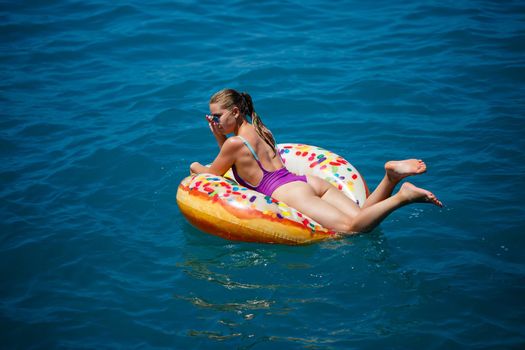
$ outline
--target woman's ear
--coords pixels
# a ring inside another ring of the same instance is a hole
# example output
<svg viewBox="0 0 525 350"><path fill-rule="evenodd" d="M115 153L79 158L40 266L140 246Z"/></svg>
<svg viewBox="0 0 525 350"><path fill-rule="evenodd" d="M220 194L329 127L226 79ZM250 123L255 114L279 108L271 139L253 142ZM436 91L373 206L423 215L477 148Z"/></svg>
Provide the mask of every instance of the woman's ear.
<svg viewBox="0 0 525 350"><path fill-rule="evenodd" d="M240 115L240 111L238 107L236 106L235 105L232 109L232 113L235 118L237 119Z"/></svg>

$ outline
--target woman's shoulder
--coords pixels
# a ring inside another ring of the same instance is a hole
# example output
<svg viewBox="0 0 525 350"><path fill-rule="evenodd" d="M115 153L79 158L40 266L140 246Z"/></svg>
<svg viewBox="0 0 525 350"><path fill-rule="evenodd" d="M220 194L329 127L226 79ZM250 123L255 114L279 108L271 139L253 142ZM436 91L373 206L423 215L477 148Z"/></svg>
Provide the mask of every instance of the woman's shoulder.
<svg viewBox="0 0 525 350"><path fill-rule="evenodd" d="M243 145L243 141L241 138L237 137L229 137L224 143L221 148L221 151L227 151L231 152L233 151L237 151L241 149Z"/></svg>
<svg viewBox="0 0 525 350"><path fill-rule="evenodd" d="M241 134L237 135L236 137L231 137L238 140L241 142L246 142L255 147L256 146L262 141L263 141L254 129L250 130L244 130L246 131Z"/></svg>

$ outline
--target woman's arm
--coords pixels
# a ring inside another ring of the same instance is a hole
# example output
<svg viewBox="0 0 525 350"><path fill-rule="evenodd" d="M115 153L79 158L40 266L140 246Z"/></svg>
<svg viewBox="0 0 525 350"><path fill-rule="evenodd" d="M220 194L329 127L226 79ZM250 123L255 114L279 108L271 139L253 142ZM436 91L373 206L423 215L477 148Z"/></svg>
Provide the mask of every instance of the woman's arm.
<svg viewBox="0 0 525 350"><path fill-rule="evenodd" d="M242 141L237 138L230 138L224 141L220 151L216 158L213 162L209 167L203 165L197 162L192 163L190 167L190 172L193 174L206 173L210 173L216 175L222 176L232 167L243 144Z"/></svg>

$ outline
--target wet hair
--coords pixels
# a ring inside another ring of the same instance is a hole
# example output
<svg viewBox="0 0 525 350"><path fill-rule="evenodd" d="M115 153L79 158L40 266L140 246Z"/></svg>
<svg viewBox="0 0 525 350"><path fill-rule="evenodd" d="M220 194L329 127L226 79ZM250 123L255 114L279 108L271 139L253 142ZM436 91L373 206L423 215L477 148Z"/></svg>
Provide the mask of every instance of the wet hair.
<svg viewBox="0 0 525 350"><path fill-rule="evenodd" d="M251 96L247 93L243 92L239 92L233 89L224 89L214 94L210 99L210 104L215 103L219 104L224 109L230 110L234 107L237 107L242 115L248 115L251 117L252 123L257 133L274 151L274 156L276 156L276 152L275 140L270 130L265 126L260 117L256 112L254 108Z"/></svg>

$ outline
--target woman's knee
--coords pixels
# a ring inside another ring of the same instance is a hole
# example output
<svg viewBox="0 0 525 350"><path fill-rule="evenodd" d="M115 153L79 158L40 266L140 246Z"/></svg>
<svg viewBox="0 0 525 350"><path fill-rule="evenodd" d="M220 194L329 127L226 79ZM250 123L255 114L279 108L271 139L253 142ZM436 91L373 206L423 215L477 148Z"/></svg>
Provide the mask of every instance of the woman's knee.
<svg viewBox="0 0 525 350"><path fill-rule="evenodd" d="M348 223L347 230L346 232L351 233L367 233L372 231L372 227L366 226L364 226L357 221L352 219L351 222Z"/></svg>
<svg viewBox="0 0 525 350"><path fill-rule="evenodd" d="M372 231L374 227L369 225L365 225L362 221L355 217L346 216L343 220L339 223L344 232L349 234L360 233L367 233Z"/></svg>
<svg viewBox="0 0 525 350"><path fill-rule="evenodd" d="M351 217L346 215L342 215L339 219L337 223L337 227L334 228L336 231L349 234L358 232L356 229L355 220Z"/></svg>

